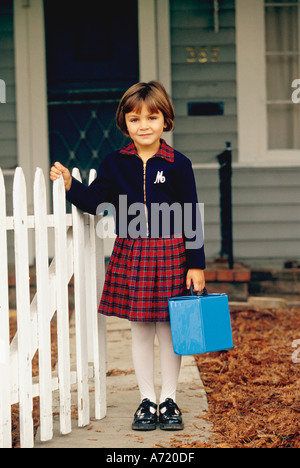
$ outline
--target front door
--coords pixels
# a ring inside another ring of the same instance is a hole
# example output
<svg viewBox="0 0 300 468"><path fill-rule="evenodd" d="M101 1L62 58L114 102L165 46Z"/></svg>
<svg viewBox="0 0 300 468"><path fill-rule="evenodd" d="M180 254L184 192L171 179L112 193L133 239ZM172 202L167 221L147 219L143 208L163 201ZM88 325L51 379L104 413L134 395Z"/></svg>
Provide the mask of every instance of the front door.
<svg viewBox="0 0 300 468"><path fill-rule="evenodd" d="M49 120L50 162L59 161L67 167L76 167L80 169L83 180L87 181L89 170L97 167L106 154L122 146L127 140L115 126L114 119L117 106L121 96L128 87L138 81L139 75L138 57L137 0L127 0L123 2L112 0L106 2L91 0L76 3L72 0L44 0L45 13Z"/></svg>

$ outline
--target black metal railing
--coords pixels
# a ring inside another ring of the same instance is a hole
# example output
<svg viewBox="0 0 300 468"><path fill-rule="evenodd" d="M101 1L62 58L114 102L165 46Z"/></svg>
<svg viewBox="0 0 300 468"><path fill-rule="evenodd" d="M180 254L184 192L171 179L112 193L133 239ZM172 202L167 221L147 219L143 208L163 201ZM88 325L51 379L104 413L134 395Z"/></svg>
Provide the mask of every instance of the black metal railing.
<svg viewBox="0 0 300 468"><path fill-rule="evenodd" d="M232 217L232 151L230 142L226 142L226 149L220 154L216 156L220 164L219 175L220 205L221 242L220 256L228 259L229 267L231 270L234 264L233 251L233 240Z"/></svg>

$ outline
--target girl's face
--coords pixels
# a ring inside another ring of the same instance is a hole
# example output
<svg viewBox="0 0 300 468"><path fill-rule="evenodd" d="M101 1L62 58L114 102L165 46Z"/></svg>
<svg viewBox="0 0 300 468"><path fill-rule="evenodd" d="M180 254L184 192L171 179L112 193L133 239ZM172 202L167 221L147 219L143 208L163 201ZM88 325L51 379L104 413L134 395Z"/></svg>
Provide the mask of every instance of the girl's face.
<svg viewBox="0 0 300 468"><path fill-rule="evenodd" d="M129 135L135 144L138 151L141 150L151 149L155 150L155 154L158 151L161 137L165 127L165 123L163 113L159 110L152 114L148 109L144 103L139 114L135 109L131 112L125 115L125 119Z"/></svg>

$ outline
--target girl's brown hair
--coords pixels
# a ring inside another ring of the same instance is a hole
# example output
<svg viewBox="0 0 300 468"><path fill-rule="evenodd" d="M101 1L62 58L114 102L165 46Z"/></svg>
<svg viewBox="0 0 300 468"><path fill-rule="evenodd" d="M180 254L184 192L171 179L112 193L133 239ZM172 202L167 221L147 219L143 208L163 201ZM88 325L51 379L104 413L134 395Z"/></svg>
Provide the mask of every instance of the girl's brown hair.
<svg viewBox="0 0 300 468"><path fill-rule="evenodd" d="M147 83L143 82L135 84L128 89L122 97L117 110L116 117L116 123L118 127L124 134L129 136L124 115L134 110L138 113L140 112L144 102L151 113L155 113L159 110L163 113L165 124L165 131L171 131L174 127L174 123L175 115L172 103L163 85L157 81L151 81Z"/></svg>

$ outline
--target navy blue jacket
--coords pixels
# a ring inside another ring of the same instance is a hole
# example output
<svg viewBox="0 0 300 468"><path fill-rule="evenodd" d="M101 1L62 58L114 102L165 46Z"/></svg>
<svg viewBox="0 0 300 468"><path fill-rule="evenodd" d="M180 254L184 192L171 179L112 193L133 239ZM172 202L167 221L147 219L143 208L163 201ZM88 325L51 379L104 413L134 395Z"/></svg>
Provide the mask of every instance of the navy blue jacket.
<svg viewBox="0 0 300 468"><path fill-rule="evenodd" d="M112 204L115 209L115 225L116 234L120 237L133 237L130 232L130 224L139 229L141 237L158 237L172 235L182 235L185 243L187 264L187 268L205 268L205 258L203 240L203 234L194 175L190 160L185 156L172 148L162 140L159 152L145 163L138 155L133 143L106 156L100 165L97 176L93 183L88 187L73 178L71 188L67 193L67 200L83 211L93 214L103 212L105 208L104 203Z"/></svg>

